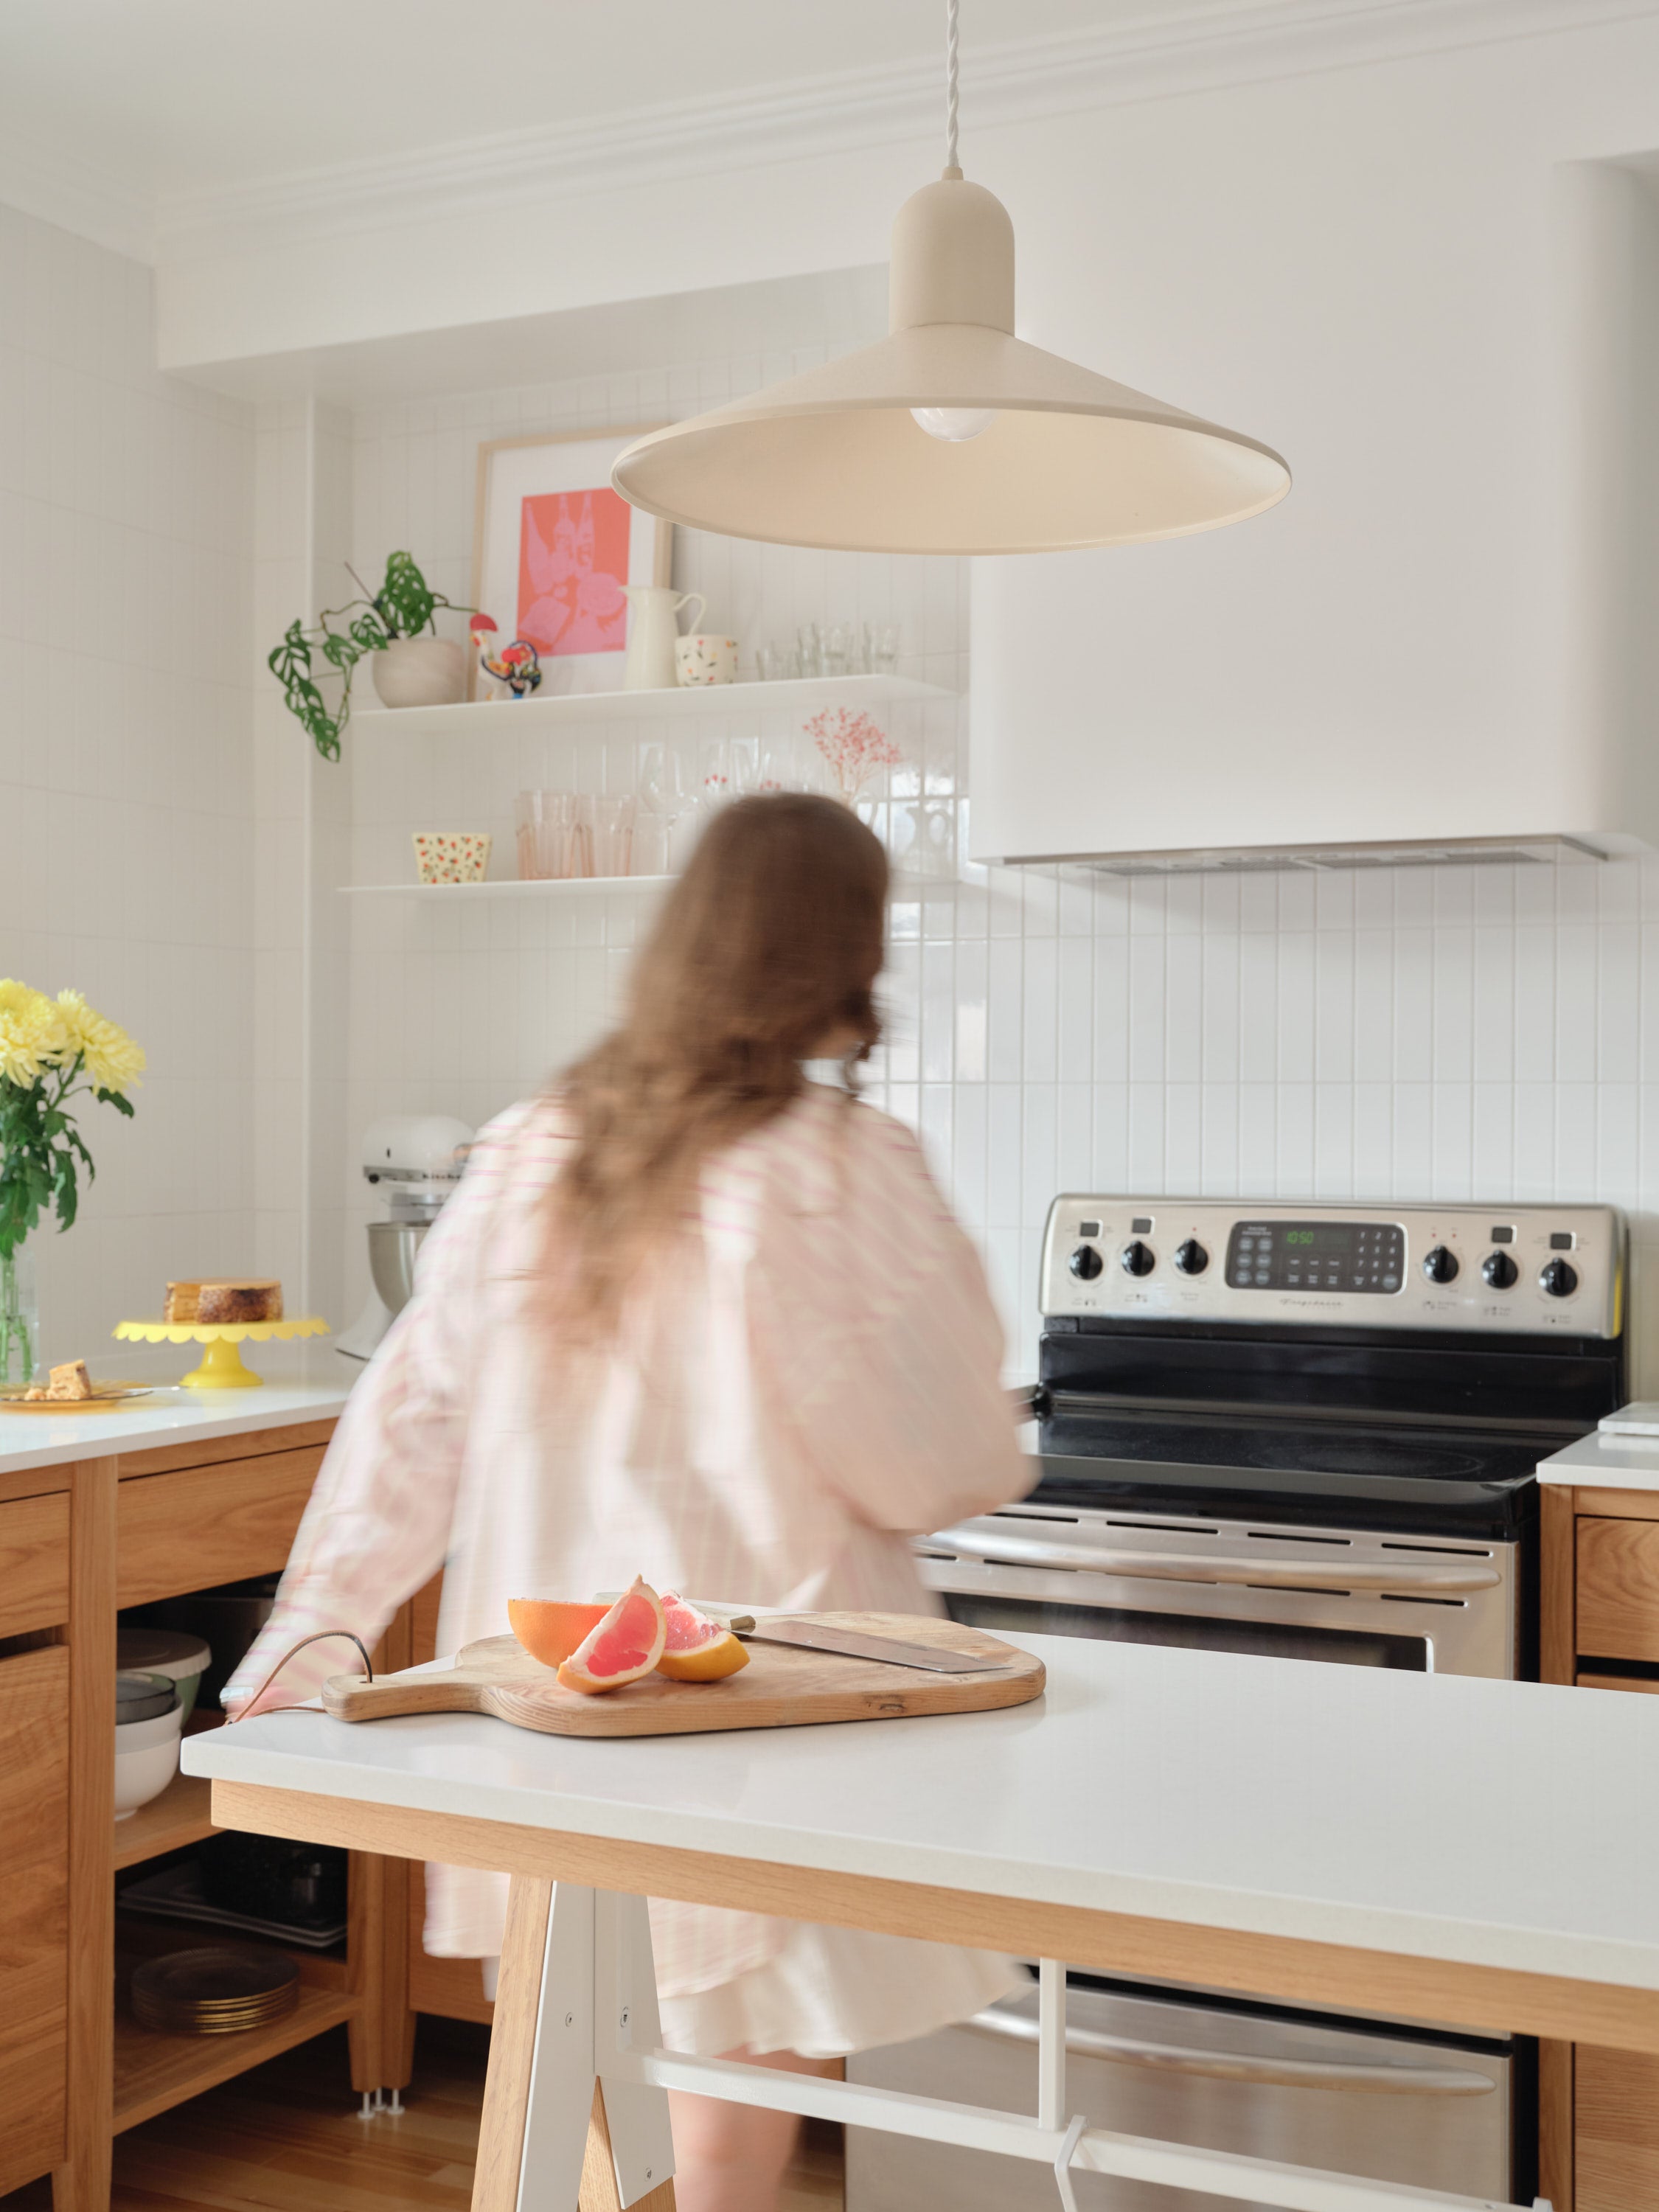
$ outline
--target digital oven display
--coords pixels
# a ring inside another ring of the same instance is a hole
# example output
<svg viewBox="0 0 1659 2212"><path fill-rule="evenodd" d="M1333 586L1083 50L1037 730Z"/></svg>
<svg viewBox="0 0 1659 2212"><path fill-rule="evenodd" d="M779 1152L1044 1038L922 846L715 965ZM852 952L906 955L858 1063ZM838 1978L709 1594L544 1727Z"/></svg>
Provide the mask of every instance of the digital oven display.
<svg viewBox="0 0 1659 2212"><path fill-rule="evenodd" d="M1224 1276L1229 1286L1245 1289L1389 1295L1399 1291L1404 1277L1405 1243L1403 1229L1392 1224L1285 1221L1240 1222L1231 1231Z"/></svg>

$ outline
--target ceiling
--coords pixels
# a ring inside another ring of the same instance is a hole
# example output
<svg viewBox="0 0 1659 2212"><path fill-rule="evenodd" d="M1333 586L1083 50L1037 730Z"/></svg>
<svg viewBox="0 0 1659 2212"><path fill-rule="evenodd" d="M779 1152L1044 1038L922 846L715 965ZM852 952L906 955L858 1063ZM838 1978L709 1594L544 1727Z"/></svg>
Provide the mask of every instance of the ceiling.
<svg viewBox="0 0 1659 2212"><path fill-rule="evenodd" d="M67 143L102 173L149 195L196 194L299 171L401 155L565 119L578 125L660 104L728 100L747 89L923 61L943 46L941 0L708 0L695 9L669 0L7 0L0 9L0 138L46 147ZM1255 0L963 0L964 123L971 115L975 49L1182 18L1193 26L1262 12Z"/></svg>

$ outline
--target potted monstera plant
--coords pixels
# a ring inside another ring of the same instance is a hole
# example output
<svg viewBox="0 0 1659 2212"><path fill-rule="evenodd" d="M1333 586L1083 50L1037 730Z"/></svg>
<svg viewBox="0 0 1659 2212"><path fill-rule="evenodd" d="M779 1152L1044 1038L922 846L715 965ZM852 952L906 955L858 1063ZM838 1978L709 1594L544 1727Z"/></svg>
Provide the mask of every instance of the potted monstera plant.
<svg viewBox="0 0 1659 2212"><path fill-rule="evenodd" d="M349 720L353 673L358 660L369 654L375 688L383 705L394 708L453 703L465 696L467 663L464 645L436 635L434 612L455 605L430 589L409 551L390 554L381 589L337 609L322 611L313 625L295 618L267 661L283 690L287 706L301 722L325 759L338 761L342 735ZM338 702L331 711L318 682L317 657L343 678Z"/></svg>

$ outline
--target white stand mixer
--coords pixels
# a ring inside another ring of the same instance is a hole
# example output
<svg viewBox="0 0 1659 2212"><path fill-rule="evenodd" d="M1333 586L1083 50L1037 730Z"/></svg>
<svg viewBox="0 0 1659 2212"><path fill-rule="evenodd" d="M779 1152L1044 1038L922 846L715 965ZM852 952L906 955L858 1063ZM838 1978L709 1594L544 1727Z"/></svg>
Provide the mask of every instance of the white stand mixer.
<svg viewBox="0 0 1659 2212"><path fill-rule="evenodd" d="M368 1224L371 1291L362 1313L333 1347L338 1354L359 1365L369 1359L412 1291L416 1256L429 1227L459 1181L476 1132L452 1116L391 1116L372 1124L363 1135L362 1174L387 1200L388 1219Z"/></svg>

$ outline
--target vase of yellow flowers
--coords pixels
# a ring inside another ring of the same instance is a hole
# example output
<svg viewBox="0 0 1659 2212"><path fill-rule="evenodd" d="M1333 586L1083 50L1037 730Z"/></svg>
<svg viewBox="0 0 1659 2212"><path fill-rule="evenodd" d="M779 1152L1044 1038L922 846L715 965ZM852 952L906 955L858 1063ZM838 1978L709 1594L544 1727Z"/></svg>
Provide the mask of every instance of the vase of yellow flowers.
<svg viewBox="0 0 1659 2212"><path fill-rule="evenodd" d="M25 1243L45 1212L55 1212L61 1231L73 1224L78 1206L80 1170L91 1181L96 1171L70 1103L87 1095L130 1117L134 1109L125 1092L137 1082L146 1055L122 1028L97 1013L77 991L63 990L55 1000L17 981L0 979L0 1384L33 1382L39 1362L38 1319L32 1256Z"/></svg>

